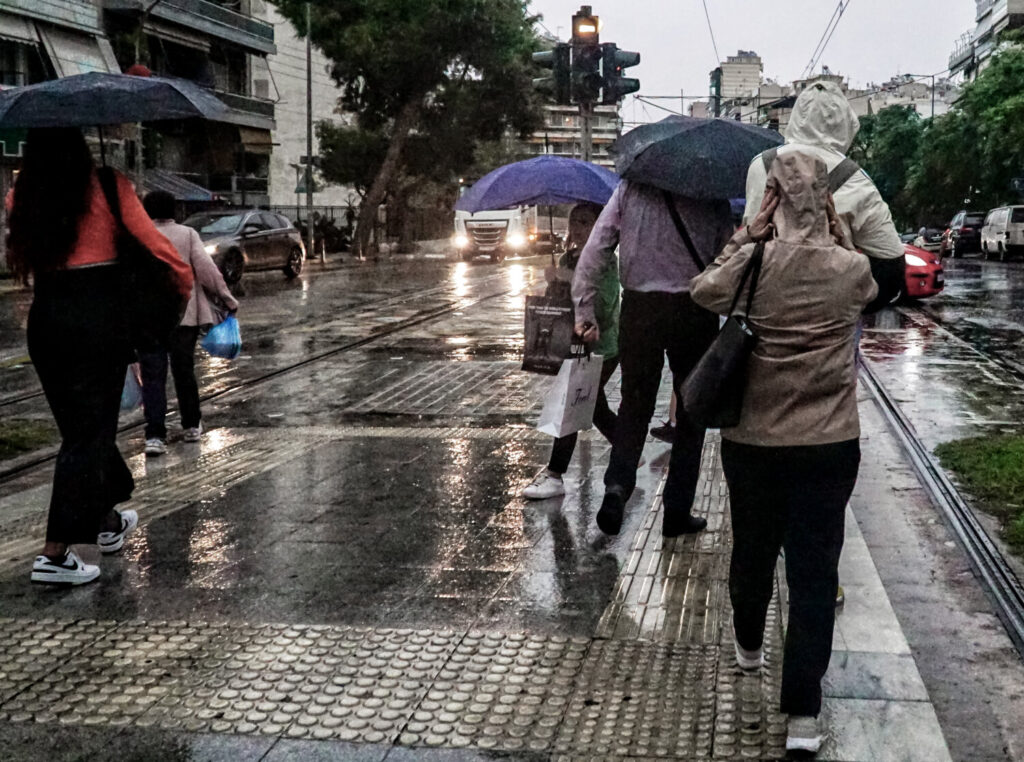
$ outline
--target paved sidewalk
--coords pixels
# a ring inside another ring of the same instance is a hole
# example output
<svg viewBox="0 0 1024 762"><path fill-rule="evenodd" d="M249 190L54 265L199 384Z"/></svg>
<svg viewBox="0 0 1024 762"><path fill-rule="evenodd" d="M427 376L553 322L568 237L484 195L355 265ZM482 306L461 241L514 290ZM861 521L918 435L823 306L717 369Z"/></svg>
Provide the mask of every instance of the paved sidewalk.
<svg viewBox="0 0 1024 762"><path fill-rule="evenodd" d="M517 495L547 457L551 441L529 427L549 380L519 372L515 354L523 317L519 293L467 305L451 315L220 398L205 411L209 432L198 446L172 441L168 457L146 461L137 435L122 442L138 481L134 502L143 522L121 555L104 559L98 583L69 591L30 587L27 566L40 541L49 491L47 468L30 473L0 488L0 735L6 760L138 759L309 760L678 760L778 758L786 727L777 710L784 587L772 607L763 674L745 675L733 663L727 583L729 544L728 500L714 436L708 438L696 512L709 518L708 532L664 542L658 530L668 447L650 442L621 536L606 539L594 527L608 445L592 431L581 436L564 499L527 504ZM943 760L950 757L929 696L856 521L851 518L841 573L849 601L840 613L826 707L833 732L820 760ZM904 498L890 489L854 497L852 517L877 506L898 511ZM883 483L888 465L866 460L863 480ZM325 341L352 326L315 327ZM364 334L385 323L383 312L360 326ZM309 344L285 342L289 353L300 357ZM521 283L525 271L508 268L509 283ZM658 410L667 408L667 383Z"/></svg>

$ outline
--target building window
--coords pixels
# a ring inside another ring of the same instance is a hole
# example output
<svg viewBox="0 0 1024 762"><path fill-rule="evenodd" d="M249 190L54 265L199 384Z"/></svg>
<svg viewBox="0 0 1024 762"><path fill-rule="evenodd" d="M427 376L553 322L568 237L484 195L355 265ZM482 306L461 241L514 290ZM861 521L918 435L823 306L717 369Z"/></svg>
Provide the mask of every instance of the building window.
<svg viewBox="0 0 1024 762"><path fill-rule="evenodd" d="M37 46L0 39L0 85L7 87L21 86L43 81L45 76L39 50Z"/></svg>

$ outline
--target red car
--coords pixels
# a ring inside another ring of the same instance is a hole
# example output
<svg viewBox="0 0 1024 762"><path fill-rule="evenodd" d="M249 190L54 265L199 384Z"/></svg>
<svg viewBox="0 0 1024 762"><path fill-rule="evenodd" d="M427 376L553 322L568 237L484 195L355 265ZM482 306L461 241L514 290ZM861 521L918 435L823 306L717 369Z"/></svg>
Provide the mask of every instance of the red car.
<svg viewBox="0 0 1024 762"><path fill-rule="evenodd" d="M906 297L913 299L919 299L933 296L941 292L944 287L944 273L940 258L937 254L926 251L910 244L905 244L906 272L905 276L906 288Z"/></svg>

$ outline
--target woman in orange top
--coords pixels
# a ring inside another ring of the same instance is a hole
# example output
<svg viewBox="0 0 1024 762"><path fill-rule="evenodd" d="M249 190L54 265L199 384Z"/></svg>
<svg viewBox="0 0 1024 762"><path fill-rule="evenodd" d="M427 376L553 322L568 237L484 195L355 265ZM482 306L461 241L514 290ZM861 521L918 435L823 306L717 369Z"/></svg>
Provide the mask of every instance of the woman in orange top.
<svg viewBox="0 0 1024 762"><path fill-rule="evenodd" d="M31 358L63 440L55 469L45 546L33 563L32 582L79 585L98 578L99 567L84 563L69 547L73 544L98 544L103 553L117 552L139 520L135 510L116 511L114 506L129 499L135 483L115 443L120 400L128 363L132 360L116 249L117 223L105 200L88 147L78 128L30 129L11 205L8 263L14 275L26 283L33 278L34 297L28 320L28 345ZM168 240L156 230L127 180L118 174L117 185L124 226L155 255L169 264L181 294L190 294L193 277Z"/></svg>

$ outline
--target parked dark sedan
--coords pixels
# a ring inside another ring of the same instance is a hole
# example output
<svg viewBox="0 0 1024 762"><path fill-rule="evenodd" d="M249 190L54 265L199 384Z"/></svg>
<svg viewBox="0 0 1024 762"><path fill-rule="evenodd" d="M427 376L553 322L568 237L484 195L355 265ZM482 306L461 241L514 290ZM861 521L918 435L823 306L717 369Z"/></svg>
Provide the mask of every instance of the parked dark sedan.
<svg viewBox="0 0 1024 762"><path fill-rule="evenodd" d="M950 224L950 231L946 248L950 257L954 258L969 253L981 251L981 231L987 213L962 210L953 219Z"/></svg>
<svg viewBox="0 0 1024 762"><path fill-rule="evenodd" d="M287 217L271 212L260 210L225 210L195 214L183 222L198 231L207 251L214 259L229 284L239 283L245 270L281 269L289 279L300 275L306 256L300 233Z"/></svg>

